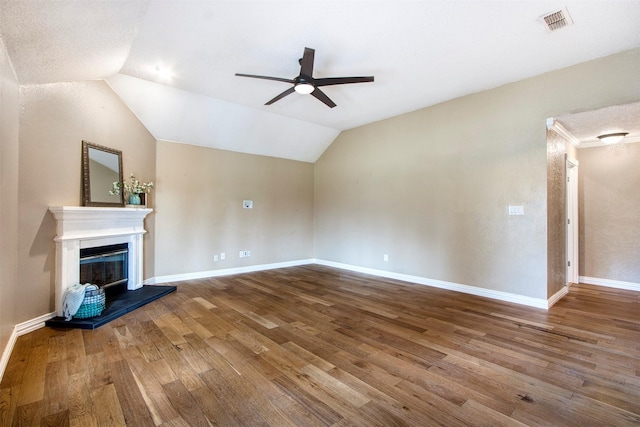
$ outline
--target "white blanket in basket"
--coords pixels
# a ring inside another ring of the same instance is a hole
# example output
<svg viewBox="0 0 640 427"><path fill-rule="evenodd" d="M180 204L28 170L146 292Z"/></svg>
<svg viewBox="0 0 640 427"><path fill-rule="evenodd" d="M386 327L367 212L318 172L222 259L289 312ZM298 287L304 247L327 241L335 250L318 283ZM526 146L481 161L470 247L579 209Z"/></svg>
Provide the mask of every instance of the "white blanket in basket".
<svg viewBox="0 0 640 427"><path fill-rule="evenodd" d="M63 315L66 321L70 321L77 312L84 299L86 290L97 290L99 286L86 283L88 284L77 284L73 285L67 289L63 298Z"/></svg>

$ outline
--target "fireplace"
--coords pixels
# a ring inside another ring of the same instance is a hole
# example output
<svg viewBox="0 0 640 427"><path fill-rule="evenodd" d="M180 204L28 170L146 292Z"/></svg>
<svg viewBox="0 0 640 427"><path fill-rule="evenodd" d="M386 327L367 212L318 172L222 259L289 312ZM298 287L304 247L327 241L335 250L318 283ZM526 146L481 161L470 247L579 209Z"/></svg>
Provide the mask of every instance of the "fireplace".
<svg viewBox="0 0 640 427"><path fill-rule="evenodd" d="M101 285L105 287L105 291L122 289L122 291L140 289L143 285L143 236L146 232L144 228L144 218L153 210L144 208L123 208L59 206L50 206L50 210L57 222L55 242L56 247L55 294L55 306L57 315L62 317L62 299L67 288L78 283L92 283L101 273L105 276ZM90 260L97 260L96 265L91 267L81 265L84 259L88 265ZM90 280L81 274L89 274Z"/></svg>

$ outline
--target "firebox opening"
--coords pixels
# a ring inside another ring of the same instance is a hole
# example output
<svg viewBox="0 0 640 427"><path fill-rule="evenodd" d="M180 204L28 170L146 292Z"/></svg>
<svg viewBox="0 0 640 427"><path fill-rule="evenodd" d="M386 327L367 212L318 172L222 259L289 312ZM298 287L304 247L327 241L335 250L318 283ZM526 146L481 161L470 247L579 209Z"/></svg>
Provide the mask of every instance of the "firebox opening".
<svg viewBox="0 0 640 427"><path fill-rule="evenodd" d="M80 283L90 283L98 286L104 288L107 298L120 293L127 289L128 275L128 243L81 249L80 252Z"/></svg>

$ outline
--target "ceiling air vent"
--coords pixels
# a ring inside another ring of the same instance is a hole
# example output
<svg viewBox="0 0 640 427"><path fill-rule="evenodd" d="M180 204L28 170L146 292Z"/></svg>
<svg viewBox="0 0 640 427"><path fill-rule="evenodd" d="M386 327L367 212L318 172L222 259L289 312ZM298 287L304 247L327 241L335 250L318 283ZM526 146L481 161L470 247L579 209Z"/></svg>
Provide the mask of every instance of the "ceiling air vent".
<svg viewBox="0 0 640 427"><path fill-rule="evenodd" d="M547 29L549 32L554 31L559 29L574 24L565 6L565 8L559 10L545 15L541 17L545 24Z"/></svg>

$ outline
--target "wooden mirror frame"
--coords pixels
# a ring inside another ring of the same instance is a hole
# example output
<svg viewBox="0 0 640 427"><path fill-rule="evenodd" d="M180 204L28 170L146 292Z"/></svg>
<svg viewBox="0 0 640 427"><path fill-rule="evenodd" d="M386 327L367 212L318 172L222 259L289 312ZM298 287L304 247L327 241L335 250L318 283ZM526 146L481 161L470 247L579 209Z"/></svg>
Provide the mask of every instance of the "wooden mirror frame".
<svg viewBox="0 0 640 427"><path fill-rule="evenodd" d="M97 194L92 195L91 186L91 181L92 173L94 176L94 187L97 180L96 171L91 171L91 151L94 150L101 153L108 158L111 163L117 162L117 172L115 169L113 179L117 178L117 182L123 183L122 152L114 149L82 140L83 178L83 202L84 206L110 207L124 207L124 192L120 190L120 194L109 197L109 190L112 190L112 185L115 180L109 183L109 187L104 189L106 195L102 198L97 196ZM116 157L109 158L111 154ZM113 201L109 200L111 197Z"/></svg>

